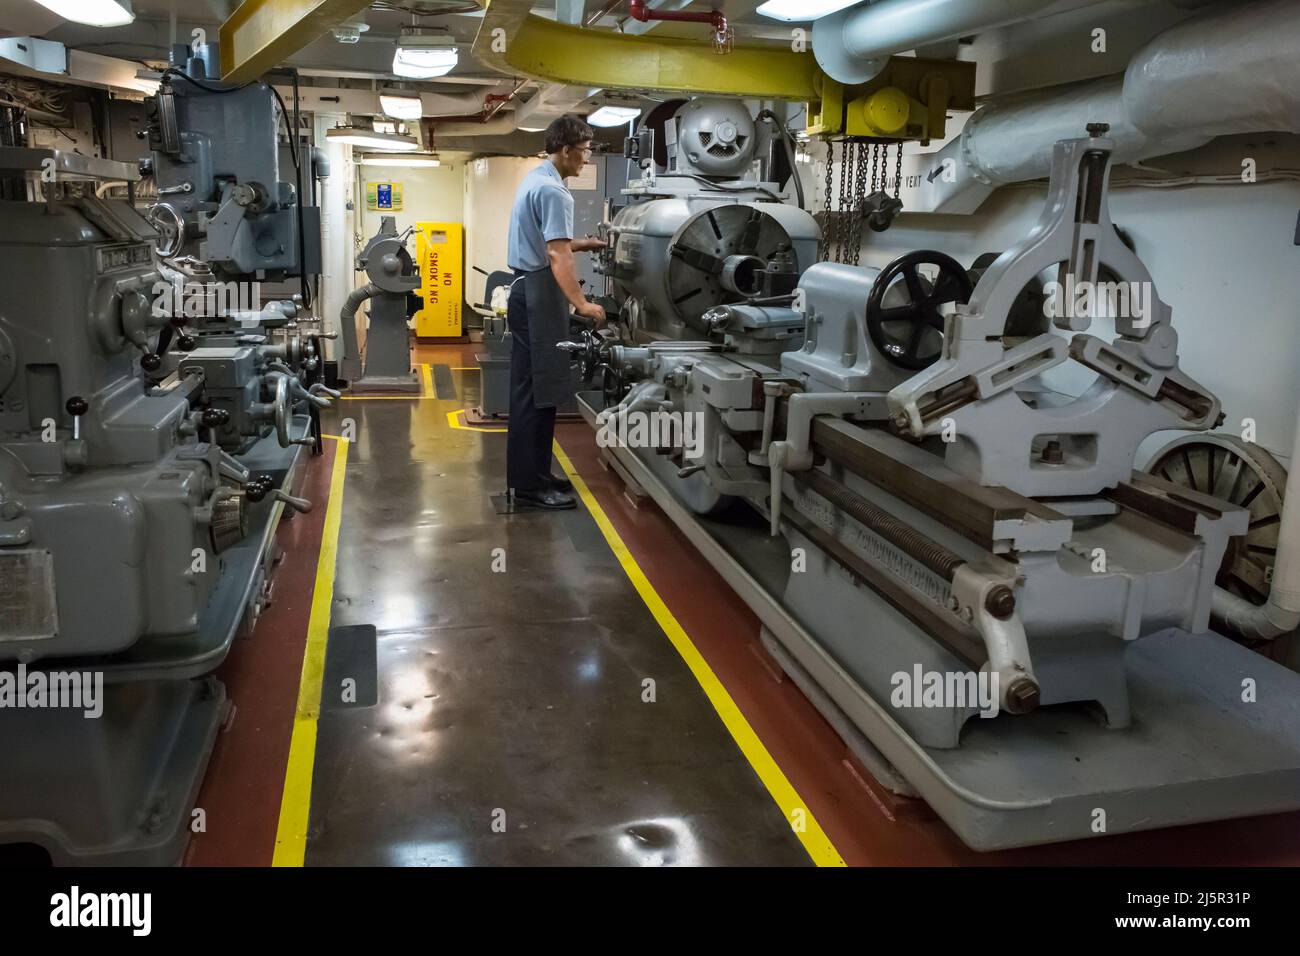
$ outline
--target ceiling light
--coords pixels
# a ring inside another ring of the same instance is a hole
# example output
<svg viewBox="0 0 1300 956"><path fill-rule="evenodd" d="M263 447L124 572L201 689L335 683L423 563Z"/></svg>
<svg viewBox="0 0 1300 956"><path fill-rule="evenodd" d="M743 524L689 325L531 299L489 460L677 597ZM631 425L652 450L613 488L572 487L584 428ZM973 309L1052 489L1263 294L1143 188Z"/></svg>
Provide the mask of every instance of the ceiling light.
<svg viewBox="0 0 1300 956"><path fill-rule="evenodd" d="M132 23L135 19L130 0L36 0L40 4L66 20L98 27L122 26Z"/></svg>
<svg viewBox="0 0 1300 956"><path fill-rule="evenodd" d="M790 22L801 22L812 21L855 5L861 0L768 0L756 8L756 13L774 19Z"/></svg>
<svg viewBox="0 0 1300 956"><path fill-rule="evenodd" d="M361 165L395 167L439 167L441 164L439 159L433 156L384 156L366 155L360 161Z"/></svg>
<svg viewBox="0 0 1300 956"><path fill-rule="evenodd" d="M417 97L381 94L380 99L381 108L386 115L403 120L419 119L422 115L423 110L421 98Z"/></svg>
<svg viewBox="0 0 1300 956"><path fill-rule="evenodd" d="M428 32L415 27L403 27L395 50L392 67L395 75L413 78L430 78L445 75L455 68L458 62L458 53L453 37L444 32Z"/></svg>
<svg viewBox="0 0 1300 956"><path fill-rule="evenodd" d="M517 128L521 131L530 133L543 132L545 128L538 127L534 127L520 126Z"/></svg>
<svg viewBox="0 0 1300 956"><path fill-rule="evenodd" d="M404 152L419 150L419 142L413 137L379 133L364 128L340 126L329 129L326 134L327 140L366 148Z"/></svg>
<svg viewBox="0 0 1300 956"><path fill-rule="evenodd" d="M638 107L626 107L604 106L587 116L587 122L592 125L600 127L614 127L623 125L641 115L642 110Z"/></svg>

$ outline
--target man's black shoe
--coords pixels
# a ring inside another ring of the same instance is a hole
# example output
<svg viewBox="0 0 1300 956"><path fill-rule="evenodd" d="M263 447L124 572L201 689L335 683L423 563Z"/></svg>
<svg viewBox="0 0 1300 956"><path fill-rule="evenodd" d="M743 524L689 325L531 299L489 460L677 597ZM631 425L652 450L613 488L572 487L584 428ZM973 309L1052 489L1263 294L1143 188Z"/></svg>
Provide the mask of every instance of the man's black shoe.
<svg viewBox="0 0 1300 956"><path fill-rule="evenodd" d="M551 474L546 476L542 479L549 484L549 487L556 491L568 494L573 491L573 486L571 481L566 477L562 477Z"/></svg>
<svg viewBox="0 0 1300 956"><path fill-rule="evenodd" d="M515 491L514 500L516 504L528 507L549 510L564 510L576 508L576 500L568 494L547 488L524 491Z"/></svg>

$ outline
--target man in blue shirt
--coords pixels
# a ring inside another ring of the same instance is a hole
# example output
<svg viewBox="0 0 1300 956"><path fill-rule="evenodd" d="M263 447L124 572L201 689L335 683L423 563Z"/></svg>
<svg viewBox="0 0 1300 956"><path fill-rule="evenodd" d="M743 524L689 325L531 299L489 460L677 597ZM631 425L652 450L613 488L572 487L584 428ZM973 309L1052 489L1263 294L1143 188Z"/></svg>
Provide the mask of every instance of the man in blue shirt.
<svg viewBox="0 0 1300 956"><path fill-rule="evenodd" d="M516 276L508 300L507 323L512 335L511 386L507 444L507 483L516 504L545 509L574 508L570 482L550 472L556 410L571 394L570 357L555 346L569 337L569 306L581 317L599 325L605 320L604 308L586 300L578 280L574 253L602 248L600 239L574 239L574 200L563 180L580 172L592 153L593 131L583 120L571 115L555 119L546 130L546 159L525 177L517 193L509 225L508 264Z"/></svg>

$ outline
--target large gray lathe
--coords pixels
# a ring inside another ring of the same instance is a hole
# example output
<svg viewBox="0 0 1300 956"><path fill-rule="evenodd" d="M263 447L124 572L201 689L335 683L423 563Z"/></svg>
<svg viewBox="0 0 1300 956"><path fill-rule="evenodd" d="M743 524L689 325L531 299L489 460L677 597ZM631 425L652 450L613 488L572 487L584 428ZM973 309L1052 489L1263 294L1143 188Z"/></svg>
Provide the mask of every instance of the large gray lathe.
<svg viewBox="0 0 1300 956"><path fill-rule="evenodd" d="M1300 808L1300 676L1207 630L1216 573L1230 537L1246 532L1246 511L1133 470L1138 444L1158 430L1212 430L1220 421L1219 401L1178 368L1176 332L1148 274L1110 222L1106 196L1112 142L1092 128L1088 137L1057 143L1046 210L1028 237L971 276L946 255L916 252L881 270L822 263L805 270L791 306L734 302L705 313L706 341L659 340L607 351L623 387L615 395L586 393L581 404L593 424L618 426L618 416L667 411L698 414L704 435L702 459L686 461L681 447L611 449L625 474L640 482L762 619L765 642L885 785L924 797L970 846L993 849ZM1070 313L1050 323L1039 301L1026 311L1026 290L1067 274L1076 281L1137 283L1149 292L1149 309L1139 316ZM984 720L973 703L944 699L920 708L894 698L898 674L996 674L998 716ZM1077 396L1052 389L1043 374L1070 360L1095 373L1094 383ZM766 528L718 517L738 497L762 514ZM767 332L795 324L804 334L781 346ZM1086 332L1103 319L1116 325L1110 341Z"/></svg>

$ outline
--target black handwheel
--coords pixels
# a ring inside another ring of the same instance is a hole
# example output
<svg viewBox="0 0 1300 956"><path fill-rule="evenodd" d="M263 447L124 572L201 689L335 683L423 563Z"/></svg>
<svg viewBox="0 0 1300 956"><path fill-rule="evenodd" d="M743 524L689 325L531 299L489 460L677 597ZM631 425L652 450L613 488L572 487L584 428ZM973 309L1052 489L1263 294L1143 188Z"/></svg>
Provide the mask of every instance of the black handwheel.
<svg viewBox="0 0 1300 956"><path fill-rule="evenodd" d="M871 289L866 308L866 325L869 338L889 361L906 369L921 370L936 362L942 352L944 321L940 306L949 303L967 303L973 290L971 279L960 264L945 254L930 250L918 250L897 258L882 270ZM906 304L885 306L885 298L891 288L900 285L906 290ZM917 270L921 264L938 266L938 273L932 284Z"/></svg>

